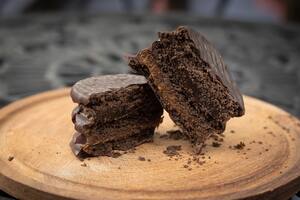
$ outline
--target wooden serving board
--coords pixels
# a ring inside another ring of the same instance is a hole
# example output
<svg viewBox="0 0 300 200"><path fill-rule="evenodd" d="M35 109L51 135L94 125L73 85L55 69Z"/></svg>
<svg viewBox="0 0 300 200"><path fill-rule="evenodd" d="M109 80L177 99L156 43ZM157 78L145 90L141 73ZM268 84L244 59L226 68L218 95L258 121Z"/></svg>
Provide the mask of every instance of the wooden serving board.
<svg viewBox="0 0 300 200"><path fill-rule="evenodd" d="M69 142L74 132L70 117L71 110L75 106L69 97L69 88L39 94L11 104L0 111L0 188L17 198L26 199L140 199L229 199L287 199L300 189L300 122L289 114L269 104L250 97L245 97L246 115L240 118L231 119L226 128L224 140L219 147L213 147L210 140L204 151L205 155L201 158L202 165L194 163L191 156L192 150L187 141L161 138L159 135L176 128L166 114L163 123L159 128L153 143L141 145L136 149L135 153L128 153L118 158L100 157L82 161L78 160L72 153L69 147ZM170 145L182 145L181 157L170 158L162 152ZM245 143L245 147L239 150L232 147L241 142ZM138 159L141 155L145 161Z"/></svg>

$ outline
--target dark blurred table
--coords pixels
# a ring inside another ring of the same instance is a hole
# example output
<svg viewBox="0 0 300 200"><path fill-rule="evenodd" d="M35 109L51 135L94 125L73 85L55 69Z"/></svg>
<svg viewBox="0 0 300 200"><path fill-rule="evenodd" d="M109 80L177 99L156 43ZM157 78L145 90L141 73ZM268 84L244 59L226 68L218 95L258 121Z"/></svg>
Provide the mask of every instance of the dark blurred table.
<svg viewBox="0 0 300 200"><path fill-rule="evenodd" d="M88 15L71 14L67 15L58 14L54 15L34 15L0 20L0 107L25 96L60 87L69 86L78 80L86 77L101 74L128 73L128 67L121 57L127 53L134 53L138 50L146 47L157 37L156 32L163 30L171 30L180 25L190 25L201 32L216 45L223 55L243 93L259 98L272 103L299 117L300 113L300 27L289 25L282 26L276 25L247 23L198 18L185 15L163 16L158 17L147 15L138 16L112 15ZM0 192L0 200L4 199L5 194Z"/></svg>

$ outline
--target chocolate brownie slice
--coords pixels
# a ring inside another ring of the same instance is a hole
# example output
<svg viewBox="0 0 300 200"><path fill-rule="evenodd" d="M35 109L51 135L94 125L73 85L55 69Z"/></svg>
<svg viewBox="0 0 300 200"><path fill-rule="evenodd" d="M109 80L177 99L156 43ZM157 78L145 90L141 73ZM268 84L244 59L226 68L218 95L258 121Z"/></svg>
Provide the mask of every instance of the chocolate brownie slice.
<svg viewBox="0 0 300 200"><path fill-rule="evenodd" d="M151 141L155 129L161 121L161 117L163 110L159 102L144 77L135 75L123 74L117 75L110 75L87 78L78 82L72 87L71 96L74 102L80 104L72 111L72 120L77 132L74 136L71 145L73 152L77 155L88 155L92 156L105 155L111 156L114 150L126 150L143 143Z"/></svg>
<svg viewBox="0 0 300 200"><path fill-rule="evenodd" d="M232 117L242 116L245 113L243 99L219 53L201 34L187 27L178 27L175 31L159 33L159 40L154 42L151 47L141 51L134 57L129 58L129 66L138 73L144 75L160 100L163 106L170 115L174 122L183 129L184 133L189 137L191 141L196 147L196 152L200 152L205 141L211 134L223 132L227 121Z"/></svg>

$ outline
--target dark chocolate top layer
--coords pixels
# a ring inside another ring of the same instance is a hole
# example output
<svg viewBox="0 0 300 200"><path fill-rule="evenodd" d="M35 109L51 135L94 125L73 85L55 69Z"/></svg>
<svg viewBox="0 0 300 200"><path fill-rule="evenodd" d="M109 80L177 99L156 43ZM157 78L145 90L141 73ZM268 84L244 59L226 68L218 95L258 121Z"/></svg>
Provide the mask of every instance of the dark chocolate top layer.
<svg viewBox="0 0 300 200"><path fill-rule="evenodd" d="M244 104L242 96L231 75L226 64L225 64L221 55L220 54L212 44L202 35L198 32L190 28L182 26L181 26L176 29L177 33L178 32L186 33L188 36L194 43L200 54L200 58L209 65L212 71L211 72L221 79L221 81L228 90L231 96L238 102L242 109L240 114L243 115L244 111Z"/></svg>
<svg viewBox="0 0 300 200"><path fill-rule="evenodd" d="M73 102L82 104L86 105L90 103L90 99L92 96L111 91L116 90L127 87L131 85L140 84L145 84L148 82L147 81L143 76L127 74L118 74L116 75L108 75L93 77L81 80L76 83L72 88L71 93L71 97L73 101Z"/></svg>

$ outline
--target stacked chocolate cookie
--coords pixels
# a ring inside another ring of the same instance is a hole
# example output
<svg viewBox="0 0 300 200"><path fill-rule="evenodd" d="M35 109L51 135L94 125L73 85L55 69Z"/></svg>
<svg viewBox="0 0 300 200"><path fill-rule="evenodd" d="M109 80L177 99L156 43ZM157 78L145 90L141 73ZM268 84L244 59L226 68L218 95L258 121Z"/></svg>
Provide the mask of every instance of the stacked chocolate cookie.
<svg viewBox="0 0 300 200"><path fill-rule="evenodd" d="M72 116L72 120L75 126L76 133L73 138L71 144L73 151L76 155L83 156L88 155L93 156L106 155L111 156L114 150L127 150L142 143L152 141L152 137L155 129L161 121L161 117L163 110L159 102L152 91L145 78L141 76L125 74L109 75L89 78L79 81L72 87L71 96L74 102L79 104L73 111Z"/></svg>
<svg viewBox="0 0 300 200"><path fill-rule="evenodd" d="M201 34L186 27L179 27L176 31L159 33L159 40L154 41L150 48L142 50L135 56L129 58L129 65L136 73L145 76L131 75L115 75L95 77L80 81L73 86L71 94L73 101L80 105L73 112L73 122L78 133L74 136L72 143L74 151L77 155L82 153L95 156L100 155L111 155L112 150L126 150L140 144L151 140L155 127L160 124L163 108L167 111L174 122L180 127L194 146L197 153L201 152L204 142L213 134L222 133L225 129L226 123L230 118L241 116L245 113L242 97L219 53Z"/></svg>

